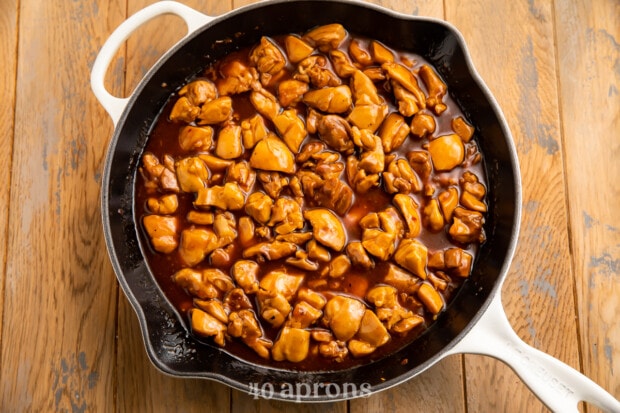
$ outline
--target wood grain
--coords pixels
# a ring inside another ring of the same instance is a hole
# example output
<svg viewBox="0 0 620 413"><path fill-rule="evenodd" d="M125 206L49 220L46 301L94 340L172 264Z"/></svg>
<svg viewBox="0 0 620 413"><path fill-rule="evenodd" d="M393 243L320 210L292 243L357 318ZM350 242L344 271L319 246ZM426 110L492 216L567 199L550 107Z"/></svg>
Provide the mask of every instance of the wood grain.
<svg viewBox="0 0 620 413"><path fill-rule="evenodd" d="M99 196L100 174L106 141L93 140L92 131L96 129L107 137L111 134L111 128L89 90L87 81L94 56L94 39L108 34L107 18L118 23L122 18L113 1L106 10L91 3L60 1L50 3L22 0L20 4L19 40L14 134L20 142L14 148L11 183L10 227L8 233L7 269L3 320L2 369L5 374L0 389L3 411L45 411L79 409L112 410L113 406L114 331L116 311L116 284L110 270L99 222Z"/></svg>
<svg viewBox="0 0 620 413"><path fill-rule="evenodd" d="M18 12L17 0L10 0L0 3L0 36L3 40L0 44L0 56L5 56L4 62L0 67L0 96L4 97L0 102L0 151L0 182L4 183L0 188L0 203L3 207L0 216L0 361L2 350L2 330L1 322L3 315L4 289L6 277L7 255L8 242L7 238L9 223L10 182L11 178L12 156L14 136L14 127L16 82L15 75L17 66ZM0 383L2 380L2 369L0 369Z"/></svg>
<svg viewBox="0 0 620 413"><path fill-rule="evenodd" d="M620 313L620 210L617 205L620 200L620 188L617 181L620 176L620 70L620 21L620 2L609 0L585 4L567 1L556 1L556 26L561 103L560 108L562 118L569 208L571 227L573 259L577 283L576 288L584 373L620 399L620 327L616 316Z"/></svg>
<svg viewBox="0 0 620 413"><path fill-rule="evenodd" d="M446 1L446 18L459 28L469 46L475 66L494 94L503 110L514 136L521 168L523 188L523 219L516 254L502 292L505 309L515 331L528 343L579 369L579 352L573 293L574 281L569 251L561 134L558 106L557 76L555 66L553 11L548 2L502 2L482 1L468 2L466 12L460 1ZM518 379L509 368L492 359L474 356L465 356L468 411L546 411L546 409Z"/></svg>

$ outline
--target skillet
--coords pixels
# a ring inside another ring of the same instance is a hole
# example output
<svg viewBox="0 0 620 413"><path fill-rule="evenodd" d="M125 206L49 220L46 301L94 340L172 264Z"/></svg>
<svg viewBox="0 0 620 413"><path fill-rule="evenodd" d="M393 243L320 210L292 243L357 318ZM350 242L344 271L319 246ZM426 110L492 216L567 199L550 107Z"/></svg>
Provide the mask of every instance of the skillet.
<svg viewBox="0 0 620 413"><path fill-rule="evenodd" d="M116 128L107 152L101 194L102 218L106 245L119 283L137 314L149 358L161 372L174 376L213 379L250 394L276 399L310 402L343 400L372 394L399 384L419 374L445 357L459 353L486 354L505 361L547 406L554 411L577 411L578 402L584 400L611 412L620 412L620 402L585 376L556 359L525 344L511 328L501 304L501 287L513 256L518 235L521 213L521 185L516 150L508 127L500 108L474 68L461 35L453 26L441 20L404 15L373 5L351 0L276 0L249 5L213 19L177 2L165 1L153 4L135 14L117 28L103 46L92 69L91 85L96 96L112 118ZM178 313L162 292L148 268L140 248L133 208L134 186L138 162L151 128L168 97L207 65L235 50L257 43L261 36L306 31L314 26L339 22L351 31L423 56L436 68L448 86L452 97L475 126L478 144L485 157L489 209L485 226L487 241L480 249L470 277L447 308L425 333L404 348L376 362L340 371L301 372L265 367L238 359L220 348L196 342L187 332ZM106 91L103 80L111 59L127 37L141 25L155 17L170 13L180 16L187 24L188 34L155 64L128 98L116 98Z"/></svg>

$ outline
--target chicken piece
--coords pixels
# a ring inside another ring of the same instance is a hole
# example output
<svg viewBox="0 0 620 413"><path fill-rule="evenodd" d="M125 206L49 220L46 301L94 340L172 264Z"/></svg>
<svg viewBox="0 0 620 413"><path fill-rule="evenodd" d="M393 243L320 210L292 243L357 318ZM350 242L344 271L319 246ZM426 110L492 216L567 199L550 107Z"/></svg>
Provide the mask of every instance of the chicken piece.
<svg viewBox="0 0 620 413"><path fill-rule="evenodd" d="M407 158L411 166L421 179L424 180L428 179L432 170L431 160L428 152L424 151L412 151L407 154Z"/></svg>
<svg viewBox="0 0 620 413"><path fill-rule="evenodd" d="M470 172L465 172L461 180L463 189L461 193L460 202L462 206L470 210L481 212L487 212L487 206L483 200L482 200L486 193L486 189L483 184L480 183L476 175Z"/></svg>
<svg viewBox="0 0 620 413"><path fill-rule="evenodd" d="M426 206L424 207L422 215L422 223L429 231L437 233L444 229L445 224L444 217L442 214L438 200L433 198L429 200Z"/></svg>
<svg viewBox="0 0 620 413"><path fill-rule="evenodd" d="M451 221L454 209L458 206L459 198L458 194L458 190L454 187L450 187L439 194L437 198L441 207L442 212L445 220L447 222Z"/></svg>
<svg viewBox="0 0 620 413"><path fill-rule="evenodd" d="M378 186L380 177L378 173L374 174L369 174L364 170L359 167L359 161L353 154L347 158L346 169L348 182L355 190L359 194L365 194L371 188Z"/></svg>
<svg viewBox="0 0 620 413"><path fill-rule="evenodd" d="M188 158L183 158L176 162L175 167L178 182L182 191L185 192L198 192L203 189L206 188L210 175L208 168L201 158L197 157L186 157Z"/></svg>
<svg viewBox="0 0 620 413"><path fill-rule="evenodd" d="M384 81L386 78L385 72L381 69L381 67L372 66L362 69L363 73L374 82L377 82Z"/></svg>
<svg viewBox="0 0 620 413"><path fill-rule="evenodd" d="M383 307L392 308L399 306L398 299L398 291L394 287L390 286L377 286L369 290L366 296L367 300L377 308Z"/></svg>
<svg viewBox="0 0 620 413"><path fill-rule="evenodd" d="M227 169L226 173L225 182L236 182L239 186L244 192L250 192L254 185L256 178L256 174L250 167L249 163L245 161L241 161L230 165Z"/></svg>
<svg viewBox="0 0 620 413"><path fill-rule="evenodd" d="M214 214L210 212L202 212L191 210L187 213L186 219L189 223L199 225L209 225L213 224L214 220Z"/></svg>
<svg viewBox="0 0 620 413"><path fill-rule="evenodd" d="M385 62L381 67L386 73L392 84L394 94L397 100L411 100L417 110L412 113L400 113L404 116L409 117L416 113L420 110L425 108L426 104L426 99L424 93L420 88L414 75L407 67L399 63L391 62ZM409 94L402 93L405 91L409 92ZM400 90L399 86L400 86L405 90Z"/></svg>
<svg viewBox="0 0 620 413"><path fill-rule="evenodd" d="M273 360L278 361L286 360L292 362L299 362L304 360L308 356L310 344L310 332L299 328L284 327L273 346L272 351L272 356Z"/></svg>
<svg viewBox="0 0 620 413"><path fill-rule="evenodd" d="M285 143L280 138L270 133L269 135L257 143L250 158L250 167L267 171L274 171L288 173L294 173L296 169L294 155Z"/></svg>
<svg viewBox="0 0 620 413"><path fill-rule="evenodd" d="M312 232L292 232L294 233L282 234L276 236L276 241L281 241L290 242L300 246L305 243L312 239Z"/></svg>
<svg viewBox="0 0 620 413"><path fill-rule="evenodd" d="M324 179L315 173L307 171L300 171L298 174L306 201L311 206L317 206L331 209L339 215L344 216L352 204L353 200L353 193L352 189L338 178L336 177Z"/></svg>
<svg viewBox="0 0 620 413"><path fill-rule="evenodd" d="M269 351L272 347L273 343L264 337L263 332L255 315L254 312L248 309L242 309L242 310L230 313L230 321L227 330L228 334L233 337L240 338L247 345L251 348L261 357L265 359L269 359Z"/></svg>
<svg viewBox="0 0 620 413"><path fill-rule="evenodd" d="M386 193L396 193L407 194L412 192L417 193L422 190L422 184L415 172L407 161L403 159L395 159L389 163L387 169L382 175L384 179L384 185Z"/></svg>
<svg viewBox="0 0 620 413"><path fill-rule="evenodd" d="M374 133L380 127L388 112L388 106L384 100L380 97L374 84L371 79L359 70L354 72L351 78L350 87L352 93L354 106L347 119L352 125L362 129L367 129Z"/></svg>
<svg viewBox="0 0 620 413"><path fill-rule="evenodd" d="M252 309L252 304L250 300L243 290L242 288L233 288L227 292L223 300L224 304L230 311L235 312L239 311L244 310Z"/></svg>
<svg viewBox="0 0 620 413"><path fill-rule="evenodd" d="M262 172L258 172L257 176L262 186L264 191L271 197L275 199L279 197L281 192L290 184L290 180L287 176L282 176L277 172Z"/></svg>
<svg viewBox="0 0 620 413"><path fill-rule="evenodd" d="M428 256L428 251L427 247L416 239L403 239L400 243L394 254L394 259L399 265L408 270L417 276L423 279L427 279L426 267Z"/></svg>
<svg viewBox="0 0 620 413"><path fill-rule="evenodd" d="M179 254L185 265L192 267L200 262L210 253L219 247L217 237L213 231L209 229L191 227L182 231L179 248Z"/></svg>
<svg viewBox="0 0 620 413"><path fill-rule="evenodd" d="M225 212L219 211L215 213L213 226L213 230L218 240L218 246L223 247L231 243L235 240L237 236L236 225L236 220L234 215L230 212Z"/></svg>
<svg viewBox="0 0 620 413"><path fill-rule="evenodd" d="M208 126L204 126L200 127L198 126L186 125L181 128L178 136L179 146L185 151L206 151L210 150L213 144L213 139L214 131L212 127Z"/></svg>
<svg viewBox="0 0 620 413"><path fill-rule="evenodd" d="M315 109L329 113L343 113L349 110L352 105L352 100L351 91L349 87L345 85L333 87L326 87L321 89L311 90L304 94L303 98L303 102Z"/></svg>
<svg viewBox="0 0 620 413"><path fill-rule="evenodd" d="M352 133L350 124L343 118L337 115L322 115L311 108L307 118L307 122L309 133L317 133L320 139L336 151L346 154L351 154L355 148L351 136ZM310 132L310 128L312 128L312 132Z"/></svg>
<svg viewBox="0 0 620 413"><path fill-rule="evenodd" d="M390 340L390 336L387 330L372 310L366 309L362 318L359 329L356 335L357 339L367 343L376 348L385 344Z"/></svg>
<svg viewBox="0 0 620 413"><path fill-rule="evenodd" d="M445 259L445 268L449 270L452 273L460 277L468 277L471 270L471 266L473 258L471 254L468 253L462 249L457 247L453 247L446 250L444 255Z"/></svg>
<svg viewBox="0 0 620 413"><path fill-rule="evenodd" d="M320 89L329 86L333 87L341 85L341 80L337 75L327 68L328 61L323 55L311 55L301 61L297 66L297 70L293 75L293 79L303 82L307 84L312 84L316 89Z"/></svg>
<svg viewBox="0 0 620 413"><path fill-rule="evenodd" d="M396 194L393 198L393 202L403 216L407 229L405 236L405 238L414 238L419 235L421 227L420 215L418 210L419 206L415 201L415 200L408 195L402 194Z"/></svg>
<svg viewBox="0 0 620 413"><path fill-rule="evenodd" d="M147 206L150 212L154 214L165 215L169 215L175 213L178 207L178 198L176 194L168 194L160 197L152 197L148 198L147 202Z"/></svg>
<svg viewBox="0 0 620 413"><path fill-rule="evenodd" d="M318 261L324 262L328 262L331 258L328 250L320 245L315 239L311 239L306 246L306 250L308 251L308 257Z"/></svg>
<svg viewBox="0 0 620 413"><path fill-rule="evenodd" d="M308 133L307 133L304 121L298 116L296 109L289 109L283 111L272 119L278 133L289 148L294 154L299 153L299 150L303 141L306 137Z"/></svg>
<svg viewBox="0 0 620 413"><path fill-rule="evenodd" d="M275 232L278 234L286 234L302 228L304 227L304 221L301 206L293 199L283 197L279 197L272 207L270 221L266 224L269 226L275 226Z"/></svg>
<svg viewBox="0 0 620 413"><path fill-rule="evenodd" d="M196 123L199 125L214 125L219 124L229 119L233 113L232 100L229 96L222 96L222 97L215 99L204 104L201 108L200 113L197 117Z"/></svg>
<svg viewBox="0 0 620 413"><path fill-rule="evenodd" d="M346 348L346 343L339 341L331 340L319 343L319 354L323 357L333 359L338 362L343 361L347 356L349 352L347 346Z"/></svg>
<svg viewBox="0 0 620 413"><path fill-rule="evenodd" d="M254 192L248 197L247 202L245 206L245 212L250 216L257 222L262 224L266 224L270 220L273 203L273 199L261 192Z"/></svg>
<svg viewBox="0 0 620 413"><path fill-rule="evenodd" d="M264 118L259 114L255 114L252 118L246 119L241 122L242 134L242 139L245 149L252 149L256 144L258 142L267 136L269 132L265 124Z"/></svg>
<svg viewBox="0 0 620 413"><path fill-rule="evenodd" d="M261 318L270 324L273 328L278 328L282 326L292 309L292 308L288 300L283 295L276 292L259 289L257 295L260 311Z"/></svg>
<svg viewBox="0 0 620 413"><path fill-rule="evenodd" d="M403 86L397 82L393 81L389 84L391 84L393 95L396 100L398 104L398 109L399 113L406 117L410 117L416 114L424 108L413 93L409 91Z"/></svg>
<svg viewBox="0 0 620 413"><path fill-rule="evenodd" d="M259 288L258 276L259 272L259 266L255 261L245 260L238 260L233 264L231 272L234 279L238 286L241 287L246 294L253 294L257 292Z"/></svg>
<svg viewBox="0 0 620 413"><path fill-rule="evenodd" d="M307 219L312 227L313 237L320 243L337 251L341 251L344 247L346 243L346 233L343 225L341 221L331 210L324 208L315 208L317 209L306 210L303 215L305 219Z"/></svg>
<svg viewBox="0 0 620 413"><path fill-rule="evenodd" d="M254 245L244 250L243 255L244 258L251 258L256 257L257 259L268 260L275 260L293 255L297 249L297 245L291 242L279 241L275 241L271 242L262 242Z"/></svg>
<svg viewBox="0 0 620 413"><path fill-rule="evenodd" d="M166 191L177 193L180 191L175 171L174 170L174 160L167 155L164 158L164 163L162 164L154 154L147 152L142 157L142 167L140 170L145 180L145 188L153 190L159 189Z"/></svg>
<svg viewBox="0 0 620 413"><path fill-rule="evenodd" d="M294 306L291 315L288 321L287 319L286 326L288 327L304 329L309 327L318 321L323 314L321 310L317 309L308 303L304 301L300 301Z"/></svg>
<svg viewBox="0 0 620 413"><path fill-rule="evenodd" d="M369 290L366 297L368 301L376 307L376 314L378 319L383 322L386 327L389 331L400 333L405 333L416 326L421 324L425 319L404 308L398 301L398 290L391 286L377 286Z"/></svg>
<svg viewBox="0 0 620 413"><path fill-rule="evenodd" d="M255 231L255 227L254 222L249 216L243 216L239 218L238 227L238 237L240 245L244 248L246 248L256 243Z"/></svg>
<svg viewBox="0 0 620 413"><path fill-rule="evenodd" d="M210 281L209 276L214 280L218 277L223 278L227 277L224 273L216 269L212 269L200 271L194 270L190 268L184 268L174 273L173 278L174 282L182 288L186 289L191 295L204 300L219 298L227 288L232 289L232 283L227 285L221 283L217 284ZM221 289L217 287L223 287Z"/></svg>
<svg viewBox="0 0 620 413"><path fill-rule="evenodd" d="M328 276L332 278L339 278L345 275L349 270L351 266L351 261L347 255L339 255L332 260L329 264L328 269Z"/></svg>
<svg viewBox="0 0 620 413"><path fill-rule="evenodd" d="M217 299L211 299L205 300L194 298L193 301L194 306L212 316L222 323L227 324L228 322L228 316L229 310L226 309L221 301Z"/></svg>
<svg viewBox="0 0 620 413"><path fill-rule="evenodd" d="M190 310L191 326L193 332L198 335L206 337L213 337L214 342L223 348L225 346L226 332L226 326L214 317L199 309L194 308Z"/></svg>
<svg viewBox="0 0 620 413"><path fill-rule="evenodd" d="M310 260L307 252L298 250L295 254L295 256L287 258L285 261L287 264L308 272L312 272L318 270L319 266L317 262Z"/></svg>
<svg viewBox="0 0 620 413"><path fill-rule="evenodd" d="M249 55L249 60L251 64L255 66L260 74L260 81L265 86L269 85L273 77L278 74L284 69L286 62L285 57L277 46L267 37L263 36L259 44L253 48Z"/></svg>
<svg viewBox="0 0 620 413"><path fill-rule="evenodd" d="M381 139L384 152L388 153L399 148L408 136L410 131L410 127L405 121L404 117L396 112L391 112L385 119L378 133Z"/></svg>
<svg viewBox="0 0 620 413"><path fill-rule="evenodd" d="M301 61L313 53L314 48L300 38L292 35L285 36L285 47L288 58L291 63L295 64Z"/></svg>
<svg viewBox="0 0 620 413"><path fill-rule="evenodd" d="M317 48L322 52L327 52L330 50L337 49L347 36L347 33L344 27L340 24L334 23L320 26L310 31L303 36L303 40L309 44Z"/></svg>
<svg viewBox="0 0 620 413"><path fill-rule="evenodd" d="M366 309L365 305L361 301L342 295L334 295L326 304L324 310L323 322L330 328L337 339L342 341L346 341L354 337L358 331Z"/></svg>
<svg viewBox="0 0 620 413"><path fill-rule="evenodd" d="M360 221L360 226L363 230L362 235L362 244L367 252L383 261L387 261L393 254L399 239L402 237L404 230L402 222L395 207L388 207L378 213L373 213L369 214Z"/></svg>
<svg viewBox="0 0 620 413"><path fill-rule="evenodd" d="M352 59L360 66L368 66L373 63L373 59L369 52L363 48L361 46L357 40L352 40L349 45L348 52Z"/></svg>
<svg viewBox="0 0 620 413"><path fill-rule="evenodd" d="M483 230L484 218L481 212L468 210L459 206L453 211L453 222L448 231L450 236L454 241L465 244L473 242L477 242L482 243L485 239L485 235Z"/></svg>
<svg viewBox="0 0 620 413"><path fill-rule="evenodd" d="M457 117L452 119L451 126L454 132L465 142L469 142L473 136L474 132L475 132L475 128L466 121L461 115Z"/></svg>
<svg viewBox="0 0 620 413"><path fill-rule="evenodd" d="M304 279L304 274L290 274L286 272L278 270L273 270L263 276L260 282L260 289L281 294L289 301L293 298Z"/></svg>
<svg viewBox="0 0 620 413"><path fill-rule="evenodd" d="M277 91L278 101L282 107L288 107L292 106L296 104L302 100L304 94L309 90L309 86L307 82L305 82L293 79L287 79L289 80L284 80L278 84Z"/></svg>
<svg viewBox="0 0 620 413"><path fill-rule="evenodd" d="M206 79L197 79L184 86L179 90L178 95L187 97L194 106L199 106L217 98L218 93L214 83Z"/></svg>
<svg viewBox="0 0 620 413"><path fill-rule="evenodd" d="M447 92L447 86L441 79L431 66L427 65L422 65L419 70L419 76L425 84L428 92L427 106L432 108L435 114L439 115L445 111L447 107L442 100Z"/></svg>
<svg viewBox="0 0 620 413"><path fill-rule="evenodd" d="M358 167L370 174L377 174L383 172L385 165L385 157L381 140L378 136L373 134L369 129L358 129L355 125L352 129L352 137L355 144L362 149Z"/></svg>
<svg viewBox="0 0 620 413"><path fill-rule="evenodd" d="M374 268L374 263L368 255L361 242L357 241L349 243L346 248L346 252L351 261L352 265L365 269L369 269Z"/></svg>
<svg viewBox="0 0 620 413"><path fill-rule="evenodd" d="M438 171L449 171L462 163L464 158L464 147L461 138L455 134L451 134L449 135L444 135L430 141L428 145L428 148L434 168Z"/></svg>
<svg viewBox="0 0 620 413"><path fill-rule="evenodd" d="M436 123L434 118L432 115L425 113L419 112L412 118L410 126L411 134L419 138L423 138L427 136L432 134L436 129Z"/></svg>
<svg viewBox="0 0 620 413"><path fill-rule="evenodd" d="M229 160L240 157L243 153L244 148L242 144L242 130L241 126L231 123L230 123L220 129L216 143L215 154L220 158Z"/></svg>
<svg viewBox="0 0 620 413"><path fill-rule="evenodd" d="M218 77L216 84L220 96L238 94L250 91L254 82L258 81L258 74L255 69L248 66L242 62L236 59L231 59L223 61L219 68L221 77Z"/></svg>
<svg viewBox="0 0 620 413"><path fill-rule="evenodd" d="M350 354L354 357L363 357L368 355L375 351L376 347L362 340L352 339L347 344Z"/></svg>
<svg viewBox="0 0 620 413"><path fill-rule="evenodd" d="M388 266L388 270L383 280L383 282L395 288L399 291L409 294L414 293L419 287L419 280L415 278L408 272L395 265L390 263Z"/></svg>
<svg viewBox="0 0 620 413"><path fill-rule="evenodd" d="M307 288L301 288L298 292L297 299L301 301L305 301L306 302L316 309L321 310L323 309L327 301L323 295L315 291L313 291Z"/></svg>
<svg viewBox="0 0 620 413"><path fill-rule="evenodd" d="M229 210L234 211L243 209L244 205L245 197L239 186L236 182L228 182L221 186L216 185L208 188L203 188L199 190L194 205L199 208L212 207L212 206L223 210Z"/></svg>
<svg viewBox="0 0 620 413"><path fill-rule="evenodd" d="M179 222L177 217L173 217L156 215L147 215L142 220L144 228L149 236L153 249L159 252L166 254L170 253L176 249L178 245L178 238Z"/></svg>
<svg viewBox="0 0 620 413"><path fill-rule="evenodd" d="M196 156L201 159L205 164L209 170L215 173L223 172L235 162L229 160L225 160L215 156L208 154L200 154Z"/></svg>
<svg viewBox="0 0 620 413"><path fill-rule="evenodd" d="M351 76L354 72L358 70L353 64L350 60L347 54L340 50L332 50L329 54L330 60L335 71L338 76L342 78L347 78Z"/></svg>
<svg viewBox="0 0 620 413"><path fill-rule="evenodd" d="M275 96L265 89L259 88L260 89L253 90L250 94L250 101L259 114L272 121L277 114L281 111L281 107L277 100Z"/></svg>
<svg viewBox="0 0 620 413"><path fill-rule="evenodd" d="M433 314L438 314L444 306L444 303L442 297L432 285L428 283L422 283L419 288L417 292L418 297L429 311Z"/></svg>
<svg viewBox="0 0 620 413"><path fill-rule="evenodd" d="M370 43L370 52L372 59L374 63L381 64L389 62L393 62L395 60L393 52L384 45L379 42L373 39Z"/></svg>
<svg viewBox="0 0 620 413"><path fill-rule="evenodd" d="M190 123L194 121L198 116L200 114L201 108L192 104L188 97L180 97L175 103L168 118L173 122L178 123L182 122L186 123Z"/></svg>

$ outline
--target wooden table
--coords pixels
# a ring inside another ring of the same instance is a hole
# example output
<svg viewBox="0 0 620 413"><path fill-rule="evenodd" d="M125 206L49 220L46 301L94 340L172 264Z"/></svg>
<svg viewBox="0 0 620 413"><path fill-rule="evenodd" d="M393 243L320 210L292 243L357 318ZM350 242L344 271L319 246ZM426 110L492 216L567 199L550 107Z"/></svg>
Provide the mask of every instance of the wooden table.
<svg viewBox="0 0 620 413"><path fill-rule="evenodd" d="M89 84L90 69L103 42L122 21L152 0L75 1L1 0L0 5L0 200L0 349L0 411L163 411L264 412L298 410L323 412L444 411L490 412L545 411L544 407L505 364L480 356L451 356L419 376L395 388L364 399L320 405L300 405L260 400L211 381L174 379L161 374L147 361L136 317L120 291L106 253L100 219L99 190L106 146L113 132L112 123L91 92ZM620 398L620 161L620 3L616 0L495 1L375 0L377 4L405 13L438 17L453 23L464 34L476 67L502 106L518 148L524 191L522 228L514 262L502 292L505 307L515 331L527 342L578 369ZM156 58L186 31L179 18L166 17L145 26L127 42L108 73L107 87L118 96L127 96ZM207 14L218 15L253 1L185 0L187 4Z"/></svg>

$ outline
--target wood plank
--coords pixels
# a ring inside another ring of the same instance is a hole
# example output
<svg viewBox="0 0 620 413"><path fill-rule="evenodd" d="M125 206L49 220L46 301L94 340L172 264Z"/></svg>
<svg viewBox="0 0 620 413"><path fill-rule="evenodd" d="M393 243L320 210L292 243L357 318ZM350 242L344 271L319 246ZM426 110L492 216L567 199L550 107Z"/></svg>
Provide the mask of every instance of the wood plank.
<svg viewBox="0 0 620 413"><path fill-rule="evenodd" d="M0 36L3 40L0 44L0 55L5 57L4 64L0 65L0 95L6 98L0 100L0 136L4 138L0 140L0 182L4 183L0 188L0 203L3 207L0 216L0 355L2 350L2 319L4 307L4 288L6 276L6 256L8 245L8 239L10 187L14 133L15 97L16 90L15 85L15 77L17 61L16 57L18 33L18 7L17 0L11 0L0 3ZM1 383L4 368L0 372L0 381Z"/></svg>
<svg viewBox="0 0 620 413"><path fill-rule="evenodd" d="M620 59L620 3L610 0L590 3L563 1L555 2L561 106L566 159L567 189L570 208L571 238L577 290L577 302L581 335L580 336L585 373L620 400L620 324L617 319L620 309L620 210L617 206L620 199L620 191L617 180L620 175L620 135L620 72L618 66Z"/></svg>
<svg viewBox="0 0 620 413"><path fill-rule="evenodd" d="M502 107L514 136L520 161L523 183L524 209L518 248L502 294L507 314L515 330L525 341L579 369L579 354L573 293L574 283L569 252L560 130L554 44L553 11L548 2L495 2L483 0L472 2L446 1L446 18L459 28L469 45L474 64ZM541 402L523 385L509 368L492 359L476 356L465 356L468 411L547 411Z"/></svg>
<svg viewBox="0 0 620 413"><path fill-rule="evenodd" d="M116 379L118 388L117 402L119 411L135 412L139 411L164 412L177 410L181 399L184 412L202 412L206 411L227 412L230 408L230 390L227 386L207 380L173 378L163 374L155 368L147 357L137 318L125 296L121 294L118 315L118 374ZM125 95L129 95L145 74L161 55L187 33L184 22L177 16L162 16L138 29L127 41L127 57L125 87ZM227 1L183 1L183 3L213 17L223 13L231 7ZM147 0L129 0L128 5L128 16L154 2Z"/></svg>
<svg viewBox="0 0 620 413"><path fill-rule="evenodd" d="M68 1L45 3L29 0L20 0L20 7L15 136L19 136L19 144L15 145L12 168L10 223L8 242L1 365L6 374L0 386L0 398L3 411L40 411L75 410L112 411L114 406L113 382L116 288L106 252L99 222L99 189L105 144L112 130L87 84L98 39L123 18L118 2L110 2L104 9L96 4Z"/></svg>

